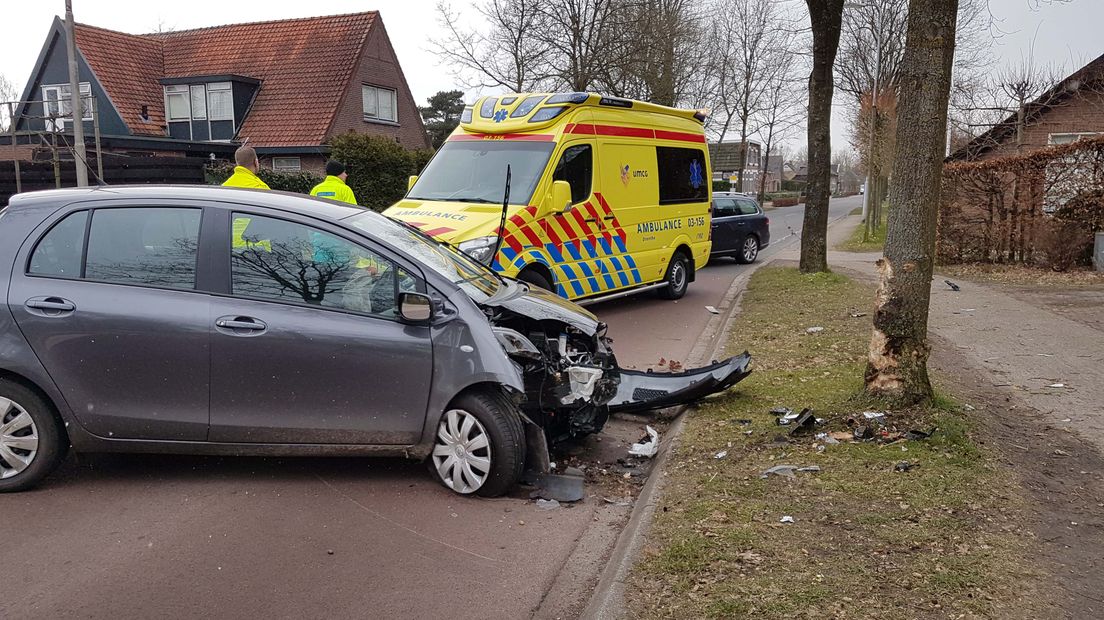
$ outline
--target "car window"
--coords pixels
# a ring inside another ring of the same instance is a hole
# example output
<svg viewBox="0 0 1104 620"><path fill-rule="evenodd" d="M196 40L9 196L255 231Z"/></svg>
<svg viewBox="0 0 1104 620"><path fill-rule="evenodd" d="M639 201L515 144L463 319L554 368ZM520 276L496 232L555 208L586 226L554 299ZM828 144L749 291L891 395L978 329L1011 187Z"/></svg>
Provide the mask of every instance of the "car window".
<svg viewBox="0 0 1104 620"><path fill-rule="evenodd" d="M704 165L705 159L704 152L700 149L669 147L656 147L659 183L659 204L671 204L701 202L706 202L708 198L707 176L708 172Z"/></svg>
<svg viewBox="0 0 1104 620"><path fill-rule="evenodd" d="M79 278L88 211L78 211L67 216L49 230L38 243L32 254L28 270L30 274L74 278Z"/></svg>
<svg viewBox="0 0 1104 620"><path fill-rule="evenodd" d="M758 213L758 209L756 205L753 201L747 200L738 200L739 210L740 215L753 215Z"/></svg>
<svg viewBox="0 0 1104 620"><path fill-rule="evenodd" d="M565 180L572 186L571 199L573 204L582 203L590 197L592 182L592 150L589 144L570 146L563 152L554 172L553 181Z"/></svg>
<svg viewBox="0 0 1104 620"><path fill-rule="evenodd" d="M397 292L417 290L417 281L413 276L387 259L360 245L306 225L268 217L234 213L231 237L231 275L232 293L240 296L312 305L386 317L397 317Z"/></svg>
<svg viewBox="0 0 1104 620"><path fill-rule="evenodd" d="M736 215L737 211L735 200L728 198L715 198L714 200L713 217L726 217Z"/></svg>
<svg viewBox="0 0 1104 620"><path fill-rule="evenodd" d="M139 208L97 209L93 213L89 230L87 256L84 271L84 278L107 282L155 286L178 289L195 289L196 261L201 215L199 208Z"/></svg>

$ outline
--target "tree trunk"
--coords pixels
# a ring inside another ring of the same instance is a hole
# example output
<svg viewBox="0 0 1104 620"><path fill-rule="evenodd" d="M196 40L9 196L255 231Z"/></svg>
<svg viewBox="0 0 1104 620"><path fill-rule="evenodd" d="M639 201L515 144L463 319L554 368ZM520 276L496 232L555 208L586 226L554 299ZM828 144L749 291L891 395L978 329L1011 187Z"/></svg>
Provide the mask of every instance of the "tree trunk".
<svg viewBox="0 0 1104 620"><path fill-rule="evenodd" d="M833 68L840 38L843 6L844 0L806 0L810 15L813 38L813 53L812 68L809 79L808 120L807 141L808 147L806 199L802 232L799 269L804 273L828 272L826 242L830 186L831 146L830 137L831 110L834 86Z"/></svg>
<svg viewBox="0 0 1104 620"><path fill-rule="evenodd" d="M931 401L932 393L927 367L930 348L926 337L935 247L935 225L940 198L943 152L954 49L958 0L910 0L906 44L900 71L901 96L895 143L910 147L897 149L894 159L890 200L893 207L889 215L885 253L878 263L882 283L877 291L873 331L865 380L867 392L887 396L901 403L923 403Z"/></svg>

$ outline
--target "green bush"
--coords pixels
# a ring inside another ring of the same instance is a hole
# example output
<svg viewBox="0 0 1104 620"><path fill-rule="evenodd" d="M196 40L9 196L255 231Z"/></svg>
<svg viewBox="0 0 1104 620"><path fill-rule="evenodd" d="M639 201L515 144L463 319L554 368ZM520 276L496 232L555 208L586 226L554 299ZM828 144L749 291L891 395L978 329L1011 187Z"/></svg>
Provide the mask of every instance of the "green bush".
<svg viewBox="0 0 1104 620"><path fill-rule="evenodd" d="M768 193L765 198L770 201L790 199L799 199L800 195L800 192L791 192L784 191L780 192Z"/></svg>
<svg viewBox="0 0 1104 620"><path fill-rule="evenodd" d="M273 190L309 194L311 189L322 181L322 176L305 171L297 172L279 172L262 168L257 175ZM220 185L232 175L234 166L231 162L220 162L206 166L206 181L211 184Z"/></svg>
<svg viewBox="0 0 1104 620"><path fill-rule="evenodd" d="M787 191L796 191L800 192L804 190L806 184L804 181L790 180L783 180L781 184L782 190Z"/></svg>
<svg viewBox="0 0 1104 620"><path fill-rule="evenodd" d="M347 133L331 139L331 157L346 164L349 170L348 184L356 194L359 204L377 211L383 211L405 195L409 176L419 173L433 152L428 150L407 150L390 138L356 133Z"/></svg>
<svg viewBox="0 0 1104 620"><path fill-rule="evenodd" d="M727 192L732 191L732 184L729 180L725 179L726 180L712 180L712 188L714 192Z"/></svg>

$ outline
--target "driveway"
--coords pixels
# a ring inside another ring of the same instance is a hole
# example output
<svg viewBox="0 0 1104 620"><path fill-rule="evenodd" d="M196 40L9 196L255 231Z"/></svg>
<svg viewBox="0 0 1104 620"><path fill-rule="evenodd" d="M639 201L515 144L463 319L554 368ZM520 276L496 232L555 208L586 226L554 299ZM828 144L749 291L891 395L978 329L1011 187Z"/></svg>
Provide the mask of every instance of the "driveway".
<svg viewBox="0 0 1104 620"><path fill-rule="evenodd" d="M435 617L523 618L534 614L576 546L593 547L595 576L630 510L592 497L574 507L542 512L521 493L494 500L462 499L435 483L422 465L404 461L372 459L279 459L77 455L39 490L0 497L4 531L0 565L6 567L0 617L98 618L131 617ZM609 325L620 361L627 366L648 367L660 357L685 360L712 315L703 307L718 304L732 283L747 268L724 258L702 269L684 300L674 303L643 295L591 307ZM773 240L762 259L796 244L801 225L802 206L769 210ZM598 458L613 460L639 435L639 421L613 421L600 440L588 443ZM859 196L832 202L831 220L862 204Z"/></svg>

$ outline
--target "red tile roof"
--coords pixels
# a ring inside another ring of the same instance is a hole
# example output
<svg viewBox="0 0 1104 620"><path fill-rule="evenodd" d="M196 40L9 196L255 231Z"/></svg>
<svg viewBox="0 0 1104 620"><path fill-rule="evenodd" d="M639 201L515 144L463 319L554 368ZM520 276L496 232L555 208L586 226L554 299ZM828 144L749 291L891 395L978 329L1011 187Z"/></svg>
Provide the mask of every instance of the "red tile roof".
<svg viewBox="0 0 1104 620"><path fill-rule="evenodd" d="M77 23L75 27L77 46L96 75L122 119L135 134L164 135L164 94L158 80L163 77L162 46L160 42L146 37L118 32ZM142 105L148 106L149 121L143 121L140 117Z"/></svg>
<svg viewBox="0 0 1104 620"><path fill-rule="evenodd" d="M158 79L233 74L261 80L260 89L243 125L238 128L237 137L258 146L304 146L322 144L378 12L363 13L230 25L147 35L129 35L78 24L77 44L133 133L161 133L164 121L163 91ZM159 125L139 121L141 105L148 105L151 118ZM143 132L142 127L158 127L153 132Z"/></svg>

